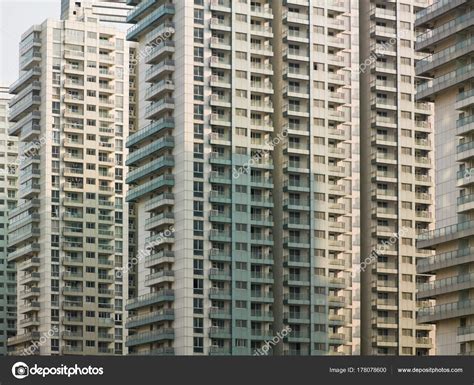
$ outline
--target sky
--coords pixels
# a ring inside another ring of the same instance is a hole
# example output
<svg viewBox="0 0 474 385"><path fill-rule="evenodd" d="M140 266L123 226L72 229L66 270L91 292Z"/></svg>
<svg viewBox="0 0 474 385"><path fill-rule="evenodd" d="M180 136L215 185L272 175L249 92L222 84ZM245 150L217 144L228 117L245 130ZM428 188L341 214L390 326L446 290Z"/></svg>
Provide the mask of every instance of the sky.
<svg viewBox="0 0 474 385"><path fill-rule="evenodd" d="M21 35L33 25L42 23L45 19L50 18L59 19L60 16L61 0L0 0L0 85L10 86L18 77L18 72L19 54L18 49Z"/></svg>

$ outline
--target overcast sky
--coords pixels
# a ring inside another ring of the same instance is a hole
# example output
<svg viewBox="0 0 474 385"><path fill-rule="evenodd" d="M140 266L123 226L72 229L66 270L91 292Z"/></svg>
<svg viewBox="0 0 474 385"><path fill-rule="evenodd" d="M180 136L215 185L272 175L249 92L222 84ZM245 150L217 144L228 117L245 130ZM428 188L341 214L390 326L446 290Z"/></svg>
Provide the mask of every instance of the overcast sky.
<svg viewBox="0 0 474 385"><path fill-rule="evenodd" d="M15 81L18 76L18 46L22 34L34 24L39 24L48 18L58 19L60 15L61 0L0 0L0 84L8 86Z"/></svg>

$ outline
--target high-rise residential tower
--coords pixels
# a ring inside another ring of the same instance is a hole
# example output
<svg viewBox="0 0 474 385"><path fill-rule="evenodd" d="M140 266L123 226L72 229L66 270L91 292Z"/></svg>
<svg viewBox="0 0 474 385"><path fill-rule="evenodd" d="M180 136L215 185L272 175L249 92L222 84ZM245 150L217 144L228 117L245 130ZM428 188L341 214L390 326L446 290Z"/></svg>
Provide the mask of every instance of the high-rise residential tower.
<svg viewBox="0 0 474 385"><path fill-rule="evenodd" d="M17 195L18 149L18 139L8 134L8 103L11 98L6 87L0 87L0 196L0 269L1 273L0 278L1 285L0 290L0 355L7 354L7 339L15 335L16 331L16 290L15 271L14 264L7 261L8 243L8 214L10 210L16 206Z"/></svg>
<svg viewBox="0 0 474 385"><path fill-rule="evenodd" d="M127 186L125 182L125 139L128 135L129 119L129 52L124 32L100 22L89 3L74 1L67 20L48 20L31 28L23 34L20 45L20 77L9 89L15 96L10 103L10 134L18 136L21 142L18 207L10 212L9 243L11 250L7 260L16 263L18 291L18 335L9 340L11 354L124 354L125 328L124 300L128 295L128 279L126 274L117 274L128 262L128 205L125 201Z"/></svg>
<svg viewBox="0 0 474 385"><path fill-rule="evenodd" d="M127 178L130 187L127 200L136 204L138 221L138 297L128 302L130 335L127 341L130 354L250 354L272 336L273 311L272 198L273 181L271 177L272 163L270 142L273 131L272 118L272 31L269 25L274 16L268 3L250 4L223 2L172 3L161 1L148 1L139 3L127 20L137 24L129 30L128 39L140 42L137 52L139 130L129 137L127 143L130 153L127 163L131 168ZM232 22L236 29L231 33Z"/></svg>
<svg viewBox="0 0 474 385"><path fill-rule="evenodd" d="M419 233L427 230L432 222L433 173L432 168L432 129L430 121L432 106L428 103L415 101L415 86L418 81L414 69L415 63L424 55L414 52L415 36L415 14L428 3L421 1L361 1L360 17L361 95L361 188L362 260L369 259L361 275L362 355L427 355L433 347L430 325L417 325L416 311L424 304L416 299L416 283L428 281L428 276L417 275L416 262L428 256L430 252L416 249L416 238Z"/></svg>
<svg viewBox="0 0 474 385"><path fill-rule="evenodd" d="M429 56L417 63L416 70L417 75L433 78L419 85L416 97L419 102L433 101L435 106L435 120L434 124L436 164L436 230L421 234L417 244L420 248L437 250L433 257L418 261L419 274L435 274L434 280L419 286L418 297L423 301L436 300L418 313L418 322L423 323L434 323L436 327L436 355L474 355L474 155L473 151L474 115L474 84L473 43L472 38L474 15L474 0L441 0L417 14L416 27L426 30L417 37L415 49Z"/></svg>
<svg viewBox="0 0 474 385"><path fill-rule="evenodd" d="M136 25L128 31L128 39L137 43L139 130L128 137L130 171L127 178L130 187L127 199L136 205L138 222L138 296L128 302L130 334L127 343L130 354L261 354L266 342L288 327L292 331L272 350L274 354L351 354L358 351L358 289L352 278L353 269L357 274L359 256L358 245L358 76L351 76L358 68L357 5L334 1L216 1L172 2L158 1L129 1L136 6L127 19Z"/></svg>
<svg viewBox="0 0 474 385"><path fill-rule="evenodd" d="M359 211L359 77L357 71L359 60L358 17L358 2L320 0L316 1L272 1L274 13L274 121L275 138L282 136L282 145L276 147L274 158L274 210L275 322L275 331L290 326L291 332L281 345L283 355L350 355L360 353L359 277L358 270L360 256Z"/></svg>

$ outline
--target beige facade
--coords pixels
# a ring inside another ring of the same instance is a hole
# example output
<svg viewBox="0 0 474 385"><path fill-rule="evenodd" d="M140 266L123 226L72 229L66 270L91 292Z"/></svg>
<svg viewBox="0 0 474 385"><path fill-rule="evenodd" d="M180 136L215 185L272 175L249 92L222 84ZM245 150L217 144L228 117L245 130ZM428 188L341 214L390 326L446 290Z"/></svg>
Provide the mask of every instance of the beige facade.
<svg viewBox="0 0 474 385"><path fill-rule="evenodd" d="M9 95L7 87L0 87L0 197L0 268L1 272L0 279L1 284L0 315L0 354L4 356L7 352L7 339L16 334L16 276L14 264L7 261L8 249L8 212L15 207L17 202L18 164L17 166L18 154L18 138L9 135L8 130L9 125L8 120L8 105L11 95Z"/></svg>
<svg viewBox="0 0 474 385"><path fill-rule="evenodd" d="M420 102L431 101L435 106L435 120L434 124L436 163L436 229L421 235L418 241L418 247L435 251L435 256L418 262L418 272L432 275L431 281L418 287L418 298L423 301L430 301L431 305L419 311L418 322L436 325L436 355L474 355L474 302L473 275L474 269L473 248L474 244L473 207L474 195L472 174L474 162L474 157L472 152L474 99L473 87L473 45L471 40L474 8L474 2L469 0L439 1L417 15L416 26L425 30L417 38L415 49L429 55L416 65L416 74L428 78L417 88L417 98Z"/></svg>
<svg viewBox="0 0 474 385"><path fill-rule="evenodd" d="M414 68L415 62L426 55L415 53L415 14L428 4L422 1L364 1L360 11L361 99L361 194L362 260L370 259L361 275L362 355L426 355L432 353L434 348L432 326L417 324L416 313L426 302L416 299L417 283L427 282L428 276L416 272L417 262L430 255L430 251L416 250L415 243L417 235L428 230L433 220L434 211L432 205L434 189L433 172L433 138L431 122L432 106L428 103L415 100L415 87L418 81Z"/></svg>
<svg viewBox="0 0 474 385"><path fill-rule="evenodd" d="M355 354L359 351L358 272L359 257L358 186L358 40L357 35L358 9L337 1L260 1L196 1L192 3L156 1L129 1L135 7L127 19L135 25L128 31L128 40L138 41L138 131L129 137L129 200L137 207L138 257L138 297L128 301L129 354L137 355L201 354L218 355L261 355L266 343L288 326L292 330L269 354L305 355Z"/></svg>
<svg viewBox="0 0 474 385"><path fill-rule="evenodd" d="M124 299L129 296L128 276L117 273L128 263L129 217L128 205L124 198L127 192L124 163L127 153L124 142L128 135L129 121L129 105L128 46L123 32L100 23L86 4L74 2L76 9L69 19L58 21L48 20L29 29L22 37L20 45L20 78L9 89L15 96L10 103L10 133L21 140L18 206L10 213L9 244L11 251L7 260L15 262L18 273L18 335L8 341L10 354L124 354L125 328Z"/></svg>

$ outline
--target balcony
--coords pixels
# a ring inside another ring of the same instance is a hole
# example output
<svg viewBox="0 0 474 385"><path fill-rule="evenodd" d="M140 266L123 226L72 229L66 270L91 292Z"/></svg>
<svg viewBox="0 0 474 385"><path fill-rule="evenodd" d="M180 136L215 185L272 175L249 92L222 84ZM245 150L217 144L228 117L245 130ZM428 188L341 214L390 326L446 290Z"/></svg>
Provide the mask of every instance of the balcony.
<svg viewBox="0 0 474 385"><path fill-rule="evenodd" d="M209 328L209 336L212 338L223 338L227 339L231 338L232 335L231 328L213 326Z"/></svg>
<svg viewBox="0 0 474 385"><path fill-rule="evenodd" d="M231 274L230 270L223 270L215 268L209 270L209 279L214 280L224 281L231 280L232 275Z"/></svg>
<svg viewBox="0 0 474 385"><path fill-rule="evenodd" d="M170 174L166 174L158 177L150 181L129 190L126 198L128 202L133 202L140 198L145 196L150 193L158 190L164 187L170 187L174 186L174 175Z"/></svg>
<svg viewBox="0 0 474 385"><path fill-rule="evenodd" d="M386 37L390 38L395 37L397 32L395 27L390 27L375 25L373 25L370 30L372 36L373 35L379 37Z"/></svg>
<svg viewBox="0 0 474 385"><path fill-rule="evenodd" d="M472 114L459 119L456 122L456 135L460 136L464 136L474 131L474 114ZM464 151L470 150L470 149L467 144L463 144L456 149Z"/></svg>
<svg viewBox="0 0 474 385"><path fill-rule="evenodd" d="M474 13L473 11L466 13L448 22L443 24L440 26L422 34L418 35L416 41L415 46L415 50L420 51L429 49L434 45L441 43L443 40L460 33L460 32L473 26L474 21L473 18Z"/></svg>
<svg viewBox="0 0 474 385"><path fill-rule="evenodd" d="M453 61L465 55L470 53L473 49L474 39L468 38L459 42L425 58L421 60L416 63L416 74L419 76L425 74L429 74L435 69L443 65Z"/></svg>
<svg viewBox="0 0 474 385"><path fill-rule="evenodd" d="M174 271L170 270L163 270L159 271L155 272L157 273L152 273L145 276L145 286L150 286L157 285L164 282L174 282Z"/></svg>
<svg viewBox="0 0 474 385"><path fill-rule="evenodd" d="M418 311L417 318L417 323L432 323L438 321L473 315L474 311L474 300L465 300L456 302L442 304L424 308L422 308Z"/></svg>
<svg viewBox="0 0 474 385"><path fill-rule="evenodd" d="M231 12L231 1L229 0L211 0L210 2L209 9L212 11Z"/></svg>
<svg viewBox="0 0 474 385"><path fill-rule="evenodd" d="M144 326L159 322L168 321L173 321L175 317L174 316L174 309L163 309L163 310L151 312L143 315L129 317L126 322L125 327L129 329L131 328L135 328Z"/></svg>
<svg viewBox="0 0 474 385"><path fill-rule="evenodd" d="M167 206L173 206L174 204L174 195L171 193L164 193L155 197L148 201L145 205L145 211L149 212L154 210L155 209Z"/></svg>
<svg viewBox="0 0 474 385"><path fill-rule="evenodd" d="M430 5L416 13L415 27L417 28L430 25L438 19L442 17L452 10L466 3L469 0L439 0Z"/></svg>
<svg viewBox="0 0 474 385"><path fill-rule="evenodd" d="M175 8L174 4L164 4L139 21L138 23L128 30L127 35L127 40L138 41L139 37L144 33L158 25L161 18L166 16L175 14ZM136 18L141 14L152 4L157 0L147 0L131 11L127 18L128 22L132 21L136 21Z"/></svg>
<svg viewBox="0 0 474 385"><path fill-rule="evenodd" d="M164 130L169 129L174 129L174 118L167 117L153 122L129 136L127 140L126 146L129 148L140 143L145 140L159 133Z"/></svg>
<svg viewBox="0 0 474 385"><path fill-rule="evenodd" d="M443 243L462 238L474 235L474 220L463 222L454 225L448 226L420 234L417 240L417 248L431 248L438 244Z"/></svg>
<svg viewBox="0 0 474 385"><path fill-rule="evenodd" d="M310 323L310 318L309 313L305 312L285 312L283 317L286 324L291 323L295 323L299 324L304 323Z"/></svg>
<svg viewBox="0 0 474 385"><path fill-rule="evenodd" d="M231 311L229 308L211 307L209 313L209 317L213 319L231 319Z"/></svg>
<svg viewBox="0 0 474 385"><path fill-rule="evenodd" d="M63 346L61 349L61 353L64 355L82 355L83 353L83 347L81 346Z"/></svg>
<svg viewBox="0 0 474 385"><path fill-rule="evenodd" d="M125 308L128 311L163 303L163 302L167 302L174 301L174 290L159 290L161 291L154 292L130 299L127 304Z"/></svg>
<svg viewBox="0 0 474 385"><path fill-rule="evenodd" d="M388 9L386 8L372 7L370 13L371 11L371 17L378 19L390 20L394 21L396 18L396 10Z"/></svg>
<svg viewBox="0 0 474 385"><path fill-rule="evenodd" d="M261 7L263 6L252 5L251 8L250 15L255 17L259 17L267 19L273 19L273 14L272 9L267 6Z"/></svg>
<svg viewBox="0 0 474 385"><path fill-rule="evenodd" d="M12 106L9 111L9 120L12 122L18 122L30 113L33 112L33 109L38 108L41 103L41 97L31 93L25 97L20 101Z"/></svg>
<svg viewBox="0 0 474 385"><path fill-rule="evenodd" d="M297 293L293 293L289 292L291 293L285 293L284 296L284 302L285 304L294 305L309 305L311 299L309 294Z"/></svg>
<svg viewBox="0 0 474 385"><path fill-rule="evenodd" d="M148 268L156 267L157 266L174 262L174 251L168 250L163 250L145 257L145 267Z"/></svg>
<svg viewBox="0 0 474 385"><path fill-rule="evenodd" d="M309 276L305 275L291 274L285 274L283 278L283 281L285 285L290 286L306 286L310 285L311 280Z"/></svg>
<svg viewBox="0 0 474 385"><path fill-rule="evenodd" d="M142 166L130 171L126 179L126 183L130 184L135 183L141 179L148 176L152 174L156 175L157 173L162 172L164 168L173 168L175 163L173 155L165 155L155 159L151 163L147 163Z"/></svg>
<svg viewBox="0 0 474 385"><path fill-rule="evenodd" d="M14 262L33 255L39 253L40 249L40 245L37 243L32 243L28 245L17 249L13 252L8 253L8 262Z"/></svg>
<svg viewBox="0 0 474 385"><path fill-rule="evenodd" d="M466 325L468 326L459 327L457 330L457 335L456 342L462 343L465 342L470 342L474 341L474 325Z"/></svg>
<svg viewBox="0 0 474 385"><path fill-rule="evenodd" d="M175 103L173 98L164 98L166 99L161 99L158 101L154 103L149 104L145 112L145 118L148 119L154 119L158 118L158 116L171 110L174 110L175 106Z"/></svg>
<svg viewBox="0 0 474 385"><path fill-rule="evenodd" d="M175 61L173 60L166 60L158 64L152 65L145 73L145 78L146 82L154 82L159 78L162 76L166 75L175 71Z"/></svg>
<svg viewBox="0 0 474 385"><path fill-rule="evenodd" d="M160 98L164 96L163 95L173 91L175 88L173 80L165 79L163 80L154 84L150 87L146 89L145 96L145 100L150 101L155 100Z"/></svg>
<svg viewBox="0 0 474 385"><path fill-rule="evenodd" d="M15 218L15 220L10 220L9 227L9 231L13 231L28 224L37 223L40 221L40 215L37 213L33 212L26 215L23 214L21 218Z"/></svg>
<svg viewBox="0 0 474 385"><path fill-rule="evenodd" d="M39 121L41 117L41 113L38 111L32 111L20 120L14 124L10 125L8 131L9 135L16 136L22 134L22 140L26 140L28 137L26 136L28 129L35 130L39 135L40 131Z"/></svg>
<svg viewBox="0 0 474 385"><path fill-rule="evenodd" d="M468 290L474 287L474 273L458 275L441 279L437 279L431 282L420 284L417 287L418 291L417 298L428 298L437 296L443 294L461 291L464 290Z"/></svg>
<svg viewBox="0 0 474 385"><path fill-rule="evenodd" d="M157 3L158 3L158 0L149 0L143 1L136 5L136 0L127 0L127 4L131 3L136 6L134 7L128 12L127 17L127 23L133 23L138 21L143 14L149 11L151 7Z"/></svg>
<svg viewBox="0 0 474 385"><path fill-rule="evenodd" d="M463 248L445 253L441 253L430 257L425 258L417 259L417 272L422 274L434 272L438 270L473 262L474 262L474 247L472 248Z"/></svg>
<svg viewBox="0 0 474 385"><path fill-rule="evenodd" d="M40 273L38 272L31 272L33 273L28 273L20 276L18 277L18 281L20 285L26 285L34 283L38 283L40 280Z"/></svg>
<svg viewBox="0 0 474 385"><path fill-rule="evenodd" d="M136 356L174 356L175 352L173 347L166 347L164 348L160 348L148 350L144 350L139 352L129 352L129 355Z"/></svg>
<svg viewBox="0 0 474 385"><path fill-rule="evenodd" d="M417 100L426 100L438 93L446 90L459 84L464 83L473 77L474 70L474 64L469 64L457 69L458 70L453 71L429 81L426 82L417 87L417 92L416 96Z"/></svg>
<svg viewBox="0 0 474 385"><path fill-rule="evenodd" d="M145 229L146 231L150 231L162 226L167 225L168 227L174 224L174 213L172 212L165 212L151 217L145 220Z"/></svg>
<svg viewBox="0 0 474 385"><path fill-rule="evenodd" d="M29 85L29 81L33 79L38 81L41 75L41 68L37 67L33 67L33 68L29 70L20 76L20 78L11 85L9 89L9 93L13 94L17 94L19 92L24 88Z"/></svg>

